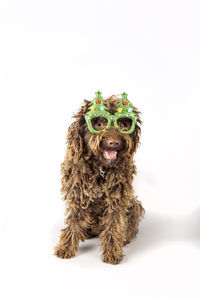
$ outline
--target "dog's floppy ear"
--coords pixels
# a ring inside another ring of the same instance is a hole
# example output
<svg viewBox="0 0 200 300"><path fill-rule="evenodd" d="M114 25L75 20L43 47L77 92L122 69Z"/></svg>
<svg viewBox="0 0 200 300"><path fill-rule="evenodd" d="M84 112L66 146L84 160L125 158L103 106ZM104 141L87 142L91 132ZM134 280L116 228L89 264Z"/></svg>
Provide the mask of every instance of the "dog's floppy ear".
<svg viewBox="0 0 200 300"><path fill-rule="evenodd" d="M90 101L84 100L84 105L83 105L78 113L74 115L75 120L70 126L67 133L67 148L66 159L69 160L74 160L74 162L78 162L78 161L82 154L84 150L84 128L85 120L84 116L90 103Z"/></svg>
<svg viewBox="0 0 200 300"><path fill-rule="evenodd" d="M136 113L138 117L137 124L136 124L134 132L132 134L133 142L133 146L132 153L135 153L136 152L139 145L140 145L140 141L141 129L142 122L140 118L140 113L135 107L134 110Z"/></svg>
<svg viewBox="0 0 200 300"><path fill-rule="evenodd" d="M80 111L73 117L76 119L71 125L68 130L67 135L67 149L64 161L61 165L61 170L62 178L61 180L62 184L61 191L64 195L63 200L66 200L71 188L73 185L73 179L74 165L78 164L80 158L84 150L84 123L85 125L84 115L90 102L85 100L85 105L81 107Z"/></svg>

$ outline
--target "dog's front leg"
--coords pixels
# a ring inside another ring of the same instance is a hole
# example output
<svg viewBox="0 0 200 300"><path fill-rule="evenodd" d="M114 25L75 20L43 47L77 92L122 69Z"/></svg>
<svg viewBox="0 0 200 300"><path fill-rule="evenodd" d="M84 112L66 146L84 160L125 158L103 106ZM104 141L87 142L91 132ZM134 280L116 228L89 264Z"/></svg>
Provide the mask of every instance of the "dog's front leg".
<svg viewBox="0 0 200 300"><path fill-rule="evenodd" d="M70 258L76 255L77 250L78 252L79 244L79 240L83 241L86 239L87 235L87 230L90 226L90 224L91 220L85 215L85 211L81 209L77 210L71 210L71 211L66 220L67 227L61 230L61 234L59 243L58 244L55 248L55 255L62 258Z"/></svg>
<svg viewBox="0 0 200 300"><path fill-rule="evenodd" d="M102 224L104 229L101 233L100 236L101 240L102 260L107 263L116 264L118 264L123 258L123 252L122 247L124 243L126 226L124 213L122 209L118 208L111 208L111 206L110 206L107 211L105 216L102 218L103 224Z"/></svg>

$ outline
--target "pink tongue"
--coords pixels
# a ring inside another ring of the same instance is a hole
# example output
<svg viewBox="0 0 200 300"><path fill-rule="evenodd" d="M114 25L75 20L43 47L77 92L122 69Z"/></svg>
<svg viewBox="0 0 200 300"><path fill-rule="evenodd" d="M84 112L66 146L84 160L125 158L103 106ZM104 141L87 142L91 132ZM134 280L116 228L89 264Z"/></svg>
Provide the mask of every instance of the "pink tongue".
<svg viewBox="0 0 200 300"><path fill-rule="evenodd" d="M117 157L117 151L115 151L103 150L103 155L105 159L111 160L115 160Z"/></svg>

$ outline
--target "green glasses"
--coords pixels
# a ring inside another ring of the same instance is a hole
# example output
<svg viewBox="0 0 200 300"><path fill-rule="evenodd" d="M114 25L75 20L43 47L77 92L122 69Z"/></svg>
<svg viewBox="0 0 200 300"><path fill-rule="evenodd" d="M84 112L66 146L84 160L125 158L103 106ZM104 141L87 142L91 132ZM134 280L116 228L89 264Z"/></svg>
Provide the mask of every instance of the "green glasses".
<svg viewBox="0 0 200 300"><path fill-rule="evenodd" d="M123 133L130 134L134 131L135 127L138 117L134 111L132 104L127 98L127 94L125 93L122 94L122 98L119 103L117 110L114 115L110 114L105 104L106 104L105 100L101 97L101 92L97 90L95 99L91 102L91 106L89 107L89 111L85 114L85 118L89 131L94 134L98 134L104 130L110 128L112 123L113 123L115 127L119 129Z"/></svg>

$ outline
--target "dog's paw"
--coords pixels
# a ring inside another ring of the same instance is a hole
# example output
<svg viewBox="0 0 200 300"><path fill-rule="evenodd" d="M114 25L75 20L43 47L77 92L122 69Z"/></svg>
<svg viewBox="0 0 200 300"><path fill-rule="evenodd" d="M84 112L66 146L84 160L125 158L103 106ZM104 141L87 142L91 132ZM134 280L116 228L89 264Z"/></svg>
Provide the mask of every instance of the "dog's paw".
<svg viewBox="0 0 200 300"><path fill-rule="evenodd" d="M102 260L103 262L113 264L113 265L118 264L122 261L124 255L122 254L118 254L120 255L104 255L102 256Z"/></svg>
<svg viewBox="0 0 200 300"><path fill-rule="evenodd" d="M68 259L74 257L76 255L76 251L72 249L68 248L62 248L56 247L55 250L54 254L59 257L64 259Z"/></svg>

